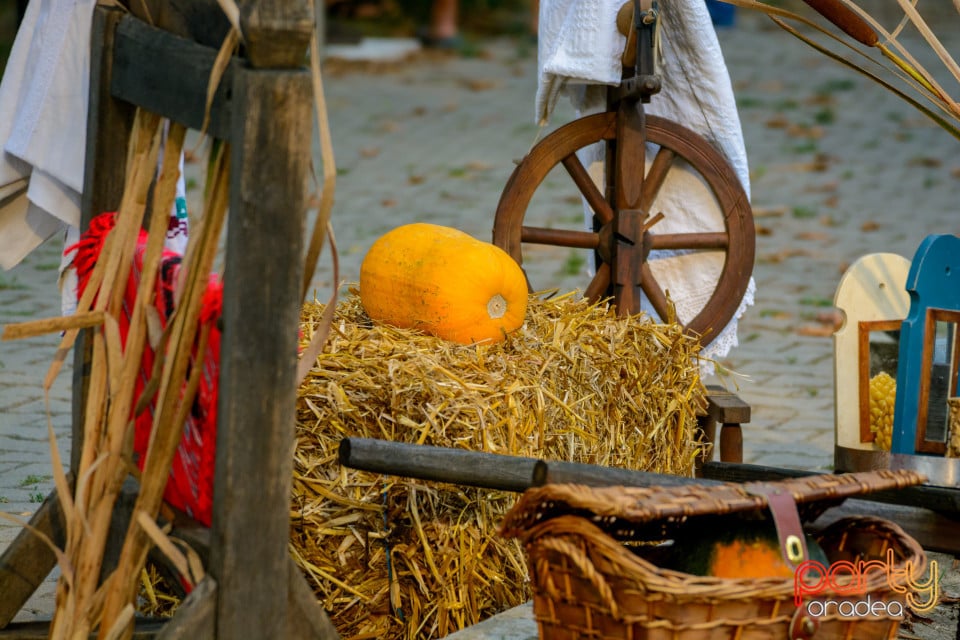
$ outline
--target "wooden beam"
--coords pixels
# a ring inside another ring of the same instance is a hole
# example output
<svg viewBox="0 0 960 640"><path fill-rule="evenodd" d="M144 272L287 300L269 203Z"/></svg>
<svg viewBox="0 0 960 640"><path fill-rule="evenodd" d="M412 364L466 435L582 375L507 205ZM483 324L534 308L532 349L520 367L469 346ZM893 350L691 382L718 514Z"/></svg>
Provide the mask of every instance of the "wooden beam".
<svg viewBox="0 0 960 640"><path fill-rule="evenodd" d="M196 130L200 130L204 121L207 90L217 54L217 50L151 26L135 17L125 16L117 27L110 91L115 98L134 104ZM224 139L230 137L232 70L241 65L235 58L218 85L213 102L207 132L214 137Z"/></svg>
<svg viewBox="0 0 960 640"><path fill-rule="evenodd" d="M196 585L194 589L183 601L177 609L174 615L157 636L157 640L212 640L216 637L216 623L217 585L215 580L208 575Z"/></svg>
<svg viewBox="0 0 960 640"><path fill-rule="evenodd" d="M288 607L287 626L285 638L296 638L322 640L338 640L340 636L324 609L320 605L313 591L300 570L291 558L289 562Z"/></svg>
<svg viewBox="0 0 960 640"><path fill-rule="evenodd" d="M288 573L289 514L296 399L296 371L307 175L310 162L312 88L306 71L263 71L244 68L236 70L233 89L236 112L244 115L233 120L231 164L231 195L225 268L216 468L210 571L218 582L217 636L223 638L281 638L284 632Z"/></svg>
<svg viewBox="0 0 960 640"><path fill-rule="evenodd" d="M6 629L0 631L0 640L48 640L50 621L32 621L13 624ZM166 624L165 620L150 619L150 620L137 620L131 640L154 640ZM97 634L93 633L89 635L89 640L96 640Z"/></svg>
<svg viewBox="0 0 960 640"><path fill-rule="evenodd" d="M109 88L113 70L113 50L117 26L125 14L122 10L98 5L94 11L91 33L91 56L83 188L81 196L81 230L86 230L92 218L105 211L116 211L121 201L125 183L128 139L132 130L135 111L134 106L112 99ZM74 361L72 379L72 430L70 468L74 472L79 466L79 458L83 448L83 424L91 362L90 338L92 329L80 332L74 348Z"/></svg>
<svg viewBox="0 0 960 640"><path fill-rule="evenodd" d="M216 0L134 0L126 3L132 15L155 27L209 47L218 48L227 34L230 26L225 14Z"/></svg>
<svg viewBox="0 0 960 640"><path fill-rule="evenodd" d="M239 0L240 21L245 43L245 56L253 67L263 69L297 69L306 63L306 52L315 28L313 0Z"/></svg>
<svg viewBox="0 0 960 640"><path fill-rule="evenodd" d="M27 601L47 577L56 565L56 558L52 550L39 538L28 530L23 529L0 557L0 629L6 628ZM30 519L30 526L52 539L55 544L62 547L66 538L64 520L56 494L52 492Z"/></svg>

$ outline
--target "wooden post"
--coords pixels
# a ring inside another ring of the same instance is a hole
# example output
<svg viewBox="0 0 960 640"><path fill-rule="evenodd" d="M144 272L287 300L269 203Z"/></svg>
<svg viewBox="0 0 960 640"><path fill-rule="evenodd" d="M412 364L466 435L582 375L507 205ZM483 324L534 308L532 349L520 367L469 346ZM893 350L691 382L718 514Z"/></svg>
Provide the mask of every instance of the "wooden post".
<svg viewBox="0 0 960 640"><path fill-rule="evenodd" d="M98 6L93 13L91 63L83 189L81 196L81 230L85 230L93 217L105 211L116 211L122 198L126 176L127 144L133 125L135 110L133 105L114 99L110 92L113 69L113 47L117 27L125 12L117 8ZM82 449L85 402L90 363L90 354L85 337L90 335L90 330L84 330L79 336L75 350L72 391L73 395L73 412L71 452L71 470L77 470Z"/></svg>
<svg viewBox="0 0 960 640"><path fill-rule="evenodd" d="M227 236L216 471L210 572L218 583L217 638L284 638L288 590L289 499L291 494L296 394L297 330L299 323L307 171L310 163L312 90L307 72L241 69L234 76L234 95L237 117L233 119L230 216Z"/></svg>
<svg viewBox="0 0 960 640"><path fill-rule="evenodd" d="M306 52L315 27L313 0L241 0L239 4L241 25L246 46L246 57L254 68L296 68L304 64Z"/></svg>

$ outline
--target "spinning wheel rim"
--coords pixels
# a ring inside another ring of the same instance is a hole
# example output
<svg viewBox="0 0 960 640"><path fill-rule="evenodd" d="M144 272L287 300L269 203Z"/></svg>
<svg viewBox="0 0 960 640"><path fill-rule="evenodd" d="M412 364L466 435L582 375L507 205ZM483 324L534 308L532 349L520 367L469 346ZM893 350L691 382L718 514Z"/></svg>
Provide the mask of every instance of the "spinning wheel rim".
<svg viewBox="0 0 960 640"><path fill-rule="evenodd" d="M735 316L749 284L755 257L755 228L748 198L738 177L723 156L702 136L674 122L656 116L645 115L646 140L668 150L687 162L704 181L717 201L725 229L715 234L704 234L703 247L685 247L678 244L684 235L694 236L698 234L660 234L668 246L658 246L657 234L645 234L644 242L651 242L654 249L705 249L710 242L724 246L724 259L715 290L701 310L685 326L687 332L700 337L706 347ZM597 142L615 140L617 130L617 113L605 112L584 117L562 126L539 142L516 167L505 185L496 211L493 232L493 243L502 248L523 267L523 220L533 195L551 170L580 149ZM600 234L584 231L567 233L571 239L580 234L596 236L596 242L600 242ZM651 273L644 260L644 271ZM597 269L608 267L606 262Z"/></svg>

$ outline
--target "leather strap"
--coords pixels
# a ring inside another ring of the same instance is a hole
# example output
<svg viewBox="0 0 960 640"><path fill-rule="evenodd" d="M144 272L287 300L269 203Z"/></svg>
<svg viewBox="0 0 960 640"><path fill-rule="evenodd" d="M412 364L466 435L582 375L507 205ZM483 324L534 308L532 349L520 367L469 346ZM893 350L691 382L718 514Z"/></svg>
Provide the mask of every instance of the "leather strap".
<svg viewBox="0 0 960 640"><path fill-rule="evenodd" d="M805 536L793 496L788 492L779 487L763 483L747 485L745 489L752 494L766 497L775 525L780 544L781 551L787 564L795 569L798 565L809 558Z"/></svg>

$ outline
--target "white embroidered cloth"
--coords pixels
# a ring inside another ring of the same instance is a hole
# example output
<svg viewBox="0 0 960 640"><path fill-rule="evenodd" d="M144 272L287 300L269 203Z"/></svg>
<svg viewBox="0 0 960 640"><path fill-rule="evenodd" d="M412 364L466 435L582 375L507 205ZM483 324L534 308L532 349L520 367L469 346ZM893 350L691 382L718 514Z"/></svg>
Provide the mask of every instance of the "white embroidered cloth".
<svg viewBox="0 0 960 640"><path fill-rule="evenodd" d="M659 0L662 89L644 107L647 113L670 119L707 138L727 159L750 197L748 165L740 122L726 64L704 0ZM541 0L539 17L538 86L536 98L536 122L547 124L560 95L566 95L581 115L605 110L607 85L620 85L621 58L626 38L616 29L616 15L625 0ZM666 215L652 230L657 233L687 233L724 230L723 216L710 190L698 173L679 161L673 167L653 206ZM651 269L663 289L669 292L681 322L690 321L703 307L715 289L723 263L722 252L679 253L675 252L653 252L650 256ZM755 283L753 277L734 317L702 351L704 375L713 372L711 360L726 356L737 343L737 321L754 301ZM587 166L602 159L602 151L597 144L579 154ZM655 310L644 300L644 310L656 318ZM648 163L656 150L647 150Z"/></svg>

